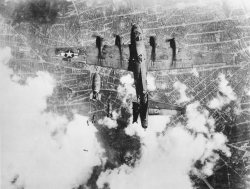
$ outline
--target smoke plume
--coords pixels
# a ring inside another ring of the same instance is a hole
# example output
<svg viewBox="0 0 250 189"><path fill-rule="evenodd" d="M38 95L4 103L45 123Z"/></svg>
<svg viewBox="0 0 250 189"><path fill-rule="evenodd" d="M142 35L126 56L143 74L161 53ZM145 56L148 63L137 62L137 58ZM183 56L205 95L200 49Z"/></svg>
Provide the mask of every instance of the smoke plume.
<svg viewBox="0 0 250 189"><path fill-rule="evenodd" d="M13 188L36 189L53 189L57 188L66 189L77 187L81 184L86 182L92 172L92 168L97 165L101 164L100 158L103 151L98 142L95 135L96 131L95 127L91 125L87 126L87 117L78 115L74 115L74 119L70 121L65 117L43 111L47 107L46 98L51 95L55 86L55 81L48 73L42 72L38 72L36 78L28 78L25 85L21 85L9 77L15 75L6 65L11 56L9 48L0 49L1 54L0 63L1 72L0 77L1 84L0 87L2 92L0 101L1 107L0 111L1 117L0 121L2 145L1 154L2 163L1 171L3 180L2 183L2 188L8 189ZM82 150L88 148L88 152Z"/></svg>

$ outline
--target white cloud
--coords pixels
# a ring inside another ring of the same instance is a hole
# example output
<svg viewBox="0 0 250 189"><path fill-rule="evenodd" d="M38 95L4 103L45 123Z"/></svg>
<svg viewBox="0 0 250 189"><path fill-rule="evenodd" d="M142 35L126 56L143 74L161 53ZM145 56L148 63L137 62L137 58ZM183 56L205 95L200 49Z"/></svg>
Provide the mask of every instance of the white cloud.
<svg viewBox="0 0 250 189"><path fill-rule="evenodd" d="M187 127L192 130L193 130L196 132L200 132L208 134L210 130L211 131L214 131L213 125L214 127L214 121L213 119L209 117L209 112L206 110L198 110L199 106L200 108L200 103L197 101L187 106L186 110L186 114L188 118L187 123Z"/></svg>
<svg viewBox="0 0 250 189"><path fill-rule="evenodd" d="M98 124L101 124L109 128L109 129L114 128L116 128L118 126L117 121L108 117L104 117L103 119L98 120Z"/></svg>
<svg viewBox="0 0 250 189"><path fill-rule="evenodd" d="M132 99L136 96L136 92L134 86L133 87L134 81L134 80L131 76L131 74L127 74L127 75L122 76L120 79L121 84L118 86L117 91L119 95L122 99L123 104L126 104L127 100Z"/></svg>
<svg viewBox="0 0 250 189"><path fill-rule="evenodd" d="M246 95L250 96L250 89L249 89L247 90L246 91Z"/></svg>
<svg viewBox="0 0 250 189"><path fill-rule="evenodd" d="M125 75L120 78L120 82L123 84L132 85L134 84L134 80L131 75L132 74L129 74Z"/></svg>
<svg viewBox="0 0 250 189"><path fill-rule="evenodd" d="M177 101L178 104L185 102L187 102L191 100L191 98L187 97L186 93L187 87L186 85L178 81L176 81L173 86L175 90L177 90L179 92L180 96L178 100Z"/></svg>
<svg viewBox="0 0 250 189"><path fill-rule="evenodd" d="M109 184L111 189L123 189L127 188L134 189L140 188L147 189L157 188L158 189L194 189L193 184L189 176L190 173L194 174L198 176L210 175L213 173L213 169L219 157L216 151L222 151L225 155L230 156L230 152L228 148L225 144L227 141L226 137L221 133L214 132L214 121L212 117L209 117L208 111L204 110L198 102L195 102L187 106L187 124L183 125L179 123L173 127L168 127L164 135L159 135L170 121L170 117L149 116L149 126L146 131L138 124L129 125L125 130L126 134L139 136L141 140L142 146L141 152L142 156L134 168L124 165L121 166L113 170L109 170L102 172L96 184L101 188L105 183ZM198 161L202 162L202 168L196 168L194 164Z"/></svg>
<svg viewBox="0 0 250 189"><path fill-rule="evenodd" d="M159 132L163 131L166 126L166 124L170 122L170 116L163 116L159 115L161 116L149 116L148 118L148 122L149 126L146 130L141 127L141 124L139 120L138 123L133 123L132 125L132 116L130 119L130 124L129 126L125 128L125 133L130 136L136 135L141 137L142 138L146 137L147 136L152 134L153 132L153 135L158 132Z"/></svg>
<svg viewBox="0 0 250 189"><path fill-rule="evenodd" d="M113 170L108 170L102 173L97 182L98 186L102 187L104 183L109 183L111 189L139 188L148 189L154 188L163 189L181 189L185 188L186 189L193 188L192 183L189 177L189 173L192 172L199 175L204 174L210 175L216 162L218 155L212 150L220 150L229 155L228 149L225 145L226 139L221 133L214 133L211 137L207 138L201 133L196 132L192 134L180 124L178 125L167 129L165 136L157 137L156 133L151 130L144 131L137 129L136 133L141 137L142 147L142 157L135 167L135 168L128 167L127 165L123 165L120 167ZM156 118L151 124L149 128L157 128L158 126L162 129L166 127L166 123L158 123L159 118ZM198 171L194 166L194 164L198 159L204 164L203 169Z"/></svg>
<svg viewBox="0 0 250 189"><path fill-rule="evenodd" d="M191 72L195 77L199 77L199 73L196 68L193 68Z"/></svg>
<svg viewBox="0 0 250 189"><path fill-rule="evenodd" d="M108 117L105 116L103 119L98 120L98 124L101 124L109 128L109 129L116 128L117 128L118 125L117 120L118 119L120 115L120 111L116 112L118 111L112 111L112 118Z"/></svg>
<svg viewBox="0 0 250 189"><path fill-rule="evenodd" d="M1 58L0 67L1 72L0 77L0 88L2 92L0 100L0 112L1 116L0 121L2 145L1 153L2 164L1 168L2 178L2 188L6 189L23 187L26 189L31 189L35 188L40 189L56 189L54 188L68 189L79 185L87 181L92 171L93 166L101 164L100 158L103 151L99 144L95 135L97 129L93 126L87 126L87 117L76 115L72 121L67 120L64 116L60 116L43 111L46 107L46 98L52 94L55 83L54 79L47 73L41 72L37 72L37 77L28 79L25 85L20 85L10 79L10 75L14 73L2 63L4 59L5 64L11 56L9 48L0 49ZM10 182L16 179L15 184ZM88 152L82 150L88 148Z"/></svg>
<svg viewBox="0 0 250 189"><path fill-rule="evenodd" d="M147 74L147 87L149 91L155 91L156 89L156 85L154 76L150 74Z"/></svg>
<svg viewBox="0 0 250 189"><path fill-rule="evenodd" d="M236 100L237 98L235 93L229 84L229 83L226 79L224 74L220 73L218 77L219 81L218 88L219 92L218 92L216 97L214 98L209 102L208 103L208 107L214 109L220 109L224 106L228 104L232 101Z"/></svg>

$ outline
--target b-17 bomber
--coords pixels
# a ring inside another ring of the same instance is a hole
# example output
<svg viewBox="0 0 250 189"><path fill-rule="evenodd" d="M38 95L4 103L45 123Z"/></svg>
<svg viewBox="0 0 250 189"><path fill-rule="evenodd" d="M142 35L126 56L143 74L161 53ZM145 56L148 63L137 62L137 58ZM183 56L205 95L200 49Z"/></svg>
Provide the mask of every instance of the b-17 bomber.
<svg viewBox="0 0 250 189"><path fill-rule="evenodd" d="M250 187L249 175L250 171L250 8L248 0L157 0L153 1L127 0L122 1L100 0L96 1L88 0L40 0L10 1L0 0L0 56L2 89L0 126L2 137L2 168L3 188L28 189L34 188L97 189L194 189L246 189Z"/></svg>
<svg viewBox="0 0 250 189"><path fill-rule="evenodd" d="M149 63L146 56L146 51L145 47L144 42L143 32L141 28L138 24L132 24L130 36L130 44L128 45L129 53L129 58L126 63L123 57L123 45L121 42L121 37L117 35L115 37L115 47L104 45L104 38L96 35L96 47L98 52L96 56L91 53L89 54L91 47L87 47L88 51L86 49L85 55L86 57L85 64L94 64L101 67L106 67L105 63L108 58L108 61L115 61L111 55L113 47L119 49L119 53L121 62L118 61L114 67L109 65L108 68L119 69L123 69L123 63L127 66L127 70L133 72L137 99L137 102L133 102L133 122L137 122L138 117L140 114L141 124L143 128L148 128L148 108L157 109L156 107L149 107L149 97L147 87L147 77L148 67ZM100 88L101 82L101 78L98 73L94 73L92 81L92 92L90 95L90 99L97 100L101 100ZM156 38L151 36L150 39L150 45L152 46L151 57L151 62L155 62L156 46ZM173 50L172 51L172 57L171 64L173 69L174 62L176 61L176 48L174 38L166 41L170 41L170 46ZM186 108L182 107L171 105L171 107L166 104L165 109L171 108L171 110L177 110L183 112L185 111L181 110ZM67 49L65 56L68 58L73 58L74 53ZM92 48L91 52L95 52L96 50ZM69 53L71 53L71 57L67 57ZM89 57L91 55L94 57ZM58 51L58 49L55 50Z"/></svg>

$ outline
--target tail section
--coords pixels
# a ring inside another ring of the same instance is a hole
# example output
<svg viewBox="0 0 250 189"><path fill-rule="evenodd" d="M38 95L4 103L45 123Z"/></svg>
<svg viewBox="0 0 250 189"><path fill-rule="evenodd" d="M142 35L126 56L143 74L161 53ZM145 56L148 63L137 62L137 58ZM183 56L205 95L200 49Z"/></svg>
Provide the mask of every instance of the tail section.
<svg viewBox="0 0 250 189"><path fill-rule="evenodd" d="M154 101L150 100L149 103L149 110L150 110L149 114L152 115L165 115L167 113L167 109L171 115L172 114L175 112L177 112L174 114L185 114L186 112L186 106L182 106L182 107L177 105L169 104L167 103Z"/></svg>
<svg viewBox="0 0 250 189"><path fill-rule="evenodd" d="M145 94L145 98L143 95L140 101L140 103L136 102L133 102L133 124L135 121L136 123L140 114L141 125L145 130L148 126L148 94Z"/></svg>
<svg viewBox="0 0 250 189"><path fill-rule="evenodd" d="M145 130L148 126L148 93L145 93L145 94L140 97L142 97L141 102L140 113L141 125Z"/></svg>
<svg viewBox="0 0 250 189"><path fill-rule="evenodd" d="M140 110L140 104L136 102L133 102L133 123L137 122L139 116Z"/></svg>

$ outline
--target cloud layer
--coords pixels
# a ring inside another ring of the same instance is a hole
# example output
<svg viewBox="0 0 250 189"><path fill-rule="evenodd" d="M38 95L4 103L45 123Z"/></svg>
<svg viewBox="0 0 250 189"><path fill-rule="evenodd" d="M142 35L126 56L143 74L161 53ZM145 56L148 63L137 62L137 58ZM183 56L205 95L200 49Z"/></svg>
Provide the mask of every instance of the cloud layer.
<svg viewBox="0 0 250 189"><path fill-rule="evenodd" d="M125 105L126 104L128 99L132 99L135 98L136 94L136 93L135 89L133 85L134 85L134 80L131 75L132 74L126 74L128 75L123 75L120 79L121 84L118 86L117 91L119 95L122 99L122 101Z"/></svg>
<svg viewBox="0 0 250 189"><path fill-rule="evenodd" d="M141 152L142 155L140 160L136 164L134 168L124 164L116 169L103 171L97 182L97 184L101 189L107 182L111 189L124 189L126 188L135 189L139 188L148 189L156 188L161 189L184 189L193 189L194 187L190 175L192 174L202 178L207 175L213 174L213 169L219 157L218 151L223 152L226 156L230 156L230 151L226 145L227 139L223 134L215 131L215 122L213 118L209 116L209 112L201 106L197 101L188 105L186 115L187 121L184 123L178 123L172 127L166 127L171 119L169 116L149 116L149 126L146 131L141 128L140 124L131 124L124 130L129 136L136 135L140 137L142 145ZM186 89L182 83L181 88L185 88L182 92L184 96L186 96L185 91Z"/></svg>
<svg viewBox="0 0 250 189"><path fill-rule="evenodd" d="M1 128L2 148L1 150L2 166L1 170L3 179L1 187L6 189L23 187L26 189L53 189L57 188L66 189L76 187L87 181L92 171L93 166L101 164L101 155L103 151L96 138L96 130L94 126L86 124L87 118L76 114L71 122L64 117L43 111L47 107L46 98L51 95L55 86L55 81L48 73L38 72L36 78L28 78L25 85L21 85L9 77L15 74L5 65L11 57L9 48L0 49L1 54L0 63L0 80L1 91L5 92L1 94L0 103L1 107L0 111L1 117L0 122ZM88 148L88 152L82 150Z"/></svg>

